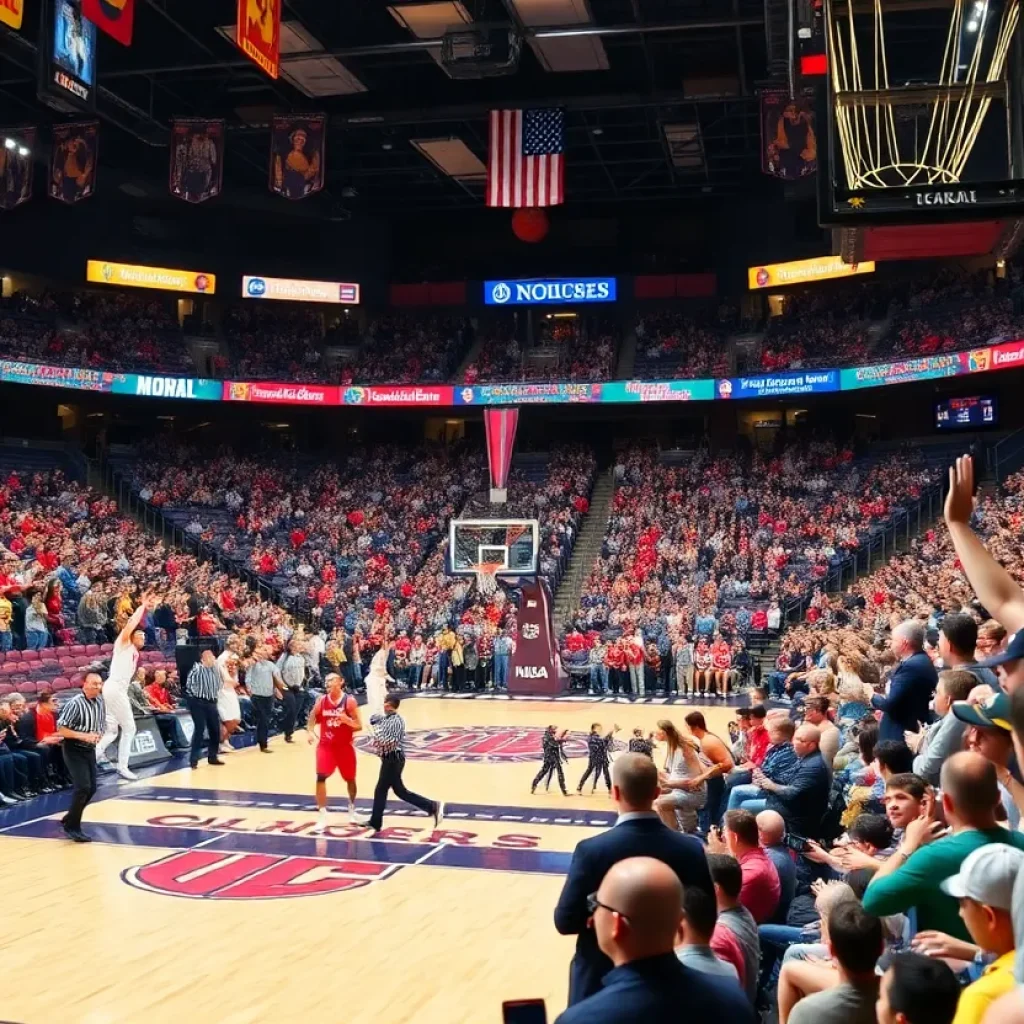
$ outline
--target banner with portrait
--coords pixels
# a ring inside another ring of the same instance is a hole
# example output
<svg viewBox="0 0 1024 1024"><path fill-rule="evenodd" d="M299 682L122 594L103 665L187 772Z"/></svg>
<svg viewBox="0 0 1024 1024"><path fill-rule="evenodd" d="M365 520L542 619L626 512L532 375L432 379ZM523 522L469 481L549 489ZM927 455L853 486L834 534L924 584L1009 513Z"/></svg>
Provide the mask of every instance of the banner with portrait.
<svg viewBox="0 0 1024 1024"><path fill-rule="evenodd" d="M34 127L20 128L0 129L0 136L13 138L17 144L14 148L0 147L0 209L11 210L32 198L34 171L34 151L38 130Z"/></svg>
<svg viewBox="0 0 1024 1024"><path fill-rule="evenodd" d="M222 191L224 155L225 125L224 120L190 119L175 119L172 124L169 182L170 194L187 202L198 204L219 195Z"/></svg>
<svg viewBox="0 0 1024 1024"><path fill-rule="evenodd" d="M300 116L273 116L271 129L270 191L292 200L298 200L321 190L324 186L326 121L326 115L304 115Z"/></svg>
<svg viewBox="0 0 1024 1024"><path fill-rule="evenodd" d="M761 103L762 167L763 172L786 181L796 181L814 174L817 170L817 142L815 126L814 92L808 88L792 98L787 89L765 89L760 92Z"/></svg>
<svg viewBox="0 0 1024 1024"><path fill-rule="evenodd" d="M92 196L95 189L98 158L98 122L53 125L53 135L49 189L50 197L69 204L74 204Z"/></svg>

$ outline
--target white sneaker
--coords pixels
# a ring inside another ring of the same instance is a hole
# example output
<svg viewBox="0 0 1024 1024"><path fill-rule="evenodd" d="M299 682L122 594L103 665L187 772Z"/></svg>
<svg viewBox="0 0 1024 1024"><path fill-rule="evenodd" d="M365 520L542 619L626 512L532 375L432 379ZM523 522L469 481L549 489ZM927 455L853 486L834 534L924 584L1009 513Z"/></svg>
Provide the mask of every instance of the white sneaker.
<svg viewBox="0 0 1024 1024"><path fill-rule="evenodd" d="M126 768L118 768L117 773L121 778L127 781L137 781L139 777L137 775Z"/></svg>
<svg viewBox="0 0 1024 1024"><path fill-rule="evenodd" d="M222 742L218 748L220 753L230 754L234 752L234 748L227 742Z"/></svg>
<svg viewBox="0 0 1024 1024"><path fill-rule="evenodd" d="M353 802L348 805L348 822L351 824L357 824L357 813L356 806Z"/></svg>
<svg viewBox="0 0 1024 1024"><path fill-rule="evenodd" d="M329 823L326 810L319 810L317 816L317 823L314 831L321 832L325 830Z"/></svg>

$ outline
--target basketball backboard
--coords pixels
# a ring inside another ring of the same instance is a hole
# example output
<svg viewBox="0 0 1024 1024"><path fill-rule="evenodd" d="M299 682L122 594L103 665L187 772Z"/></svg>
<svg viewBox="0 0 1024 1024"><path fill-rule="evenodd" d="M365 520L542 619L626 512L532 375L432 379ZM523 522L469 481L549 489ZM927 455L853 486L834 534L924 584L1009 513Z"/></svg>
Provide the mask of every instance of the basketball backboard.
<svg viewBox="0 0 1024 1024"><path fill-rule="evenodd" d="M535 575L537 571L539 536L538 520L522 519L453 519L450 524L448 571L454 575L478 575L483 571L506 577Z"/></svg>

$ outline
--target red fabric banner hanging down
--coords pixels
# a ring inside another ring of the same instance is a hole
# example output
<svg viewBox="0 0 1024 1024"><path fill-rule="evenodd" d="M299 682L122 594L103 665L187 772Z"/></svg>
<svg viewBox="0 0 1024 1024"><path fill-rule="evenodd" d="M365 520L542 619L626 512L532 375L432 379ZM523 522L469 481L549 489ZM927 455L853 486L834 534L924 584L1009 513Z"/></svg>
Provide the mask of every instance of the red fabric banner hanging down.
<svg viewBox="0 0 1024 1024"><path fill-rule="evenodd" d="M491 485L490 492L490 500L495 503L507 501L507 489L519 413L518 408L499 408L484 409L484 418L489 469Z"/></svg>

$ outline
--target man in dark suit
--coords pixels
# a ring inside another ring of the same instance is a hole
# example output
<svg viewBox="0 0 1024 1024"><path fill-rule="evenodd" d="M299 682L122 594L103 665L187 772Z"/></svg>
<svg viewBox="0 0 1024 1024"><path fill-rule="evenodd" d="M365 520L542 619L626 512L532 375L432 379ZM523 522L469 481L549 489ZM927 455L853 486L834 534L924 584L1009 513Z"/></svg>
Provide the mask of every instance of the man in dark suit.
<svg viewBox="0 0 1024 1024"><path fill-rule="evenodd" d="M788 832L805 837L813 837L819 834L818 829L827 809L831 787L831 775L820 753L820 731L816 726L805 723L796 730L793 740L793 746L798 758L796 770L785 784L772 781L758 769L754 773L754 782L769 793L762 808L759 801L744 802L744 808L751 811L773 810L782 815Z"/></svg>
<svg viewBox="0 0 1024 1024"><path fill-rule="evenodd" d="M900 662L890 679L888 696L874 695L871 706L884 712L879 729L879 739L903 741L905 731L918 732L923 724L930 720L929 705L937 685L937 671L924 651L925 629L923 624L915 620L906 620L893 629L889 646Z"/></svg>
<svg viewBox="0 0 1024 1024"><path fill-rule="evenodd" d="M697 839L674 831L665 826L652 806L659 793L657 769L650 757L629 753L618 758L612 770L612 794L619 811L618 821L611 830L580 842L574 852L567 878L554 913L555 926L561 934L578 935L576 950L570 969L569 1006L574 1005L600 990L603 977L612 969L612 963L599 947L594 930L588 926L592 912L588 907L588 898L597 890L609 868L619 861L638 856L653 858L666 864L674 871L682 885L697 885L713 895L713 887L703 846Z"/></svg>
<svg viewBox="0 0 1024 1024"><path fill-rule="evenodd" d="M664 861L650 857L633 857L615 862L587 901L596 942L613 967L605 977L601 990L569 1008L557 1018L556 1024L625 1024L682 1020L705 1021L720 1020L735 1024L753 1024L755 1017L751 1004L735 981L705 974L683 965L674 953L682 915L683 887L674 869Z"/></svg>

